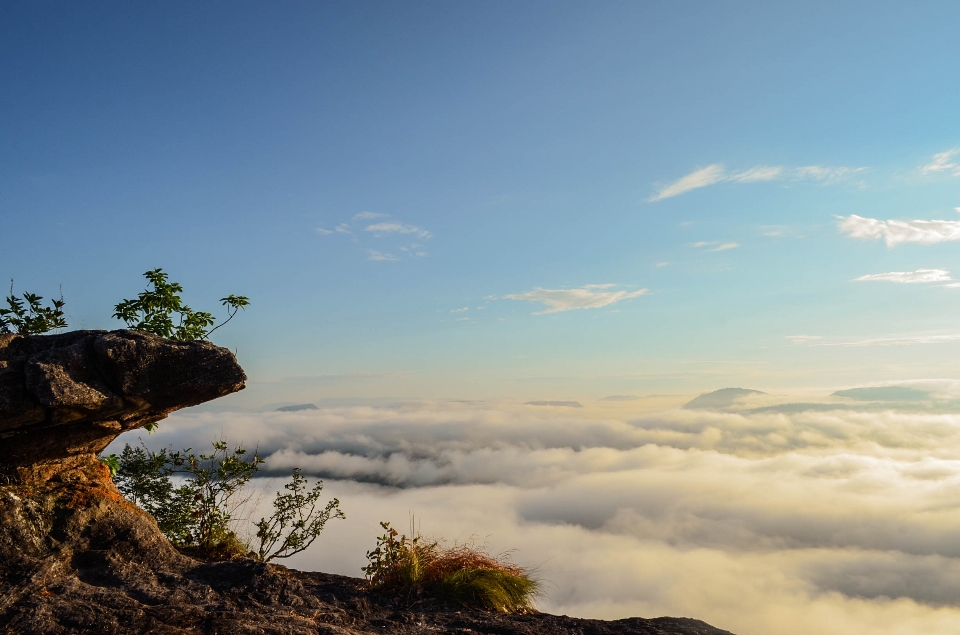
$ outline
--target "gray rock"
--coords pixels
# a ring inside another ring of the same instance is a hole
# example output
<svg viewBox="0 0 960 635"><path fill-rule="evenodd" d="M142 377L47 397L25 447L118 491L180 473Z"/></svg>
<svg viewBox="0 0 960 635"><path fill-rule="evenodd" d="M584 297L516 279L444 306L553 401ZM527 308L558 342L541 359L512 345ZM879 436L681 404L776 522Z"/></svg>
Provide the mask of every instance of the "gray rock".
<svg viewBox="0 0 960 635"><path fill-rule="evenodd" d="M117 331L76 331L60 335L38 336L0 335L0 443L3 447L1 471L44 480L62 468L89 461L121 433L161 420L175 410L208 401L244 388L245 374L230 351L205 341L179 342L139 332L123 330Z"/></svg>

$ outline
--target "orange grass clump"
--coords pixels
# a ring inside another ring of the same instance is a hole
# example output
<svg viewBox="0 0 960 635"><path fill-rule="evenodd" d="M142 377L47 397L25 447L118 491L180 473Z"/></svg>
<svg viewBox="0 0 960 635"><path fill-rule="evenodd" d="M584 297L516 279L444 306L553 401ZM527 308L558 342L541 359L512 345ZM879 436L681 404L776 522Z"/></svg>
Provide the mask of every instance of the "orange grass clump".
<svg viewBox="0 0 960 635"><path fill-rule="evenodd" d="M468 606L479 606L505 613L531 611L533 599L539 591L539 583L523 568L505 560L504 556L496 557L471 544L456 544L449 548L434 540L426 540L418 533L412 531L413 537L401 535L386 522L380 522L386 533L379 537L376 548L367 553L369 564L363 569L372 588L381 592L408 599L430 597L455 601Z"/></svg>

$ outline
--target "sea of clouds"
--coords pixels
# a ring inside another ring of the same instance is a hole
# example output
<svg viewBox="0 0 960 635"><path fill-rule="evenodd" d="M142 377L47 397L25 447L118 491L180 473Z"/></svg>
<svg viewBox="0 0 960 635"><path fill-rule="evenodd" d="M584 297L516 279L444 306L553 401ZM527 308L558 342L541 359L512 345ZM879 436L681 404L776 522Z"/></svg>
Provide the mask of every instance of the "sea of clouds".
<svg viewBox="0 0 960 635"><path fill-rule="evenodd" d="M180 412L161 423L160 433L142 438L150 447L205 448L215 437L257 448L266 461L259 505L263 512L293 466L325 480L325 492L340 498L348 520L332 522L313 548L288 562L292 566L358 576L384 519L403 530L412 520L423 533L453 540L477 540L496 552L511 550L514 561L534 569L546 585L540 608L550 612L601 618L671 615L695 617L741 635L954 633L960 620L960 416L928 404L840 403L756 405L728 398L711 409L673 408L658 412L632 412L630 402L613 409L600 402L577 409L488 402L400 402L388 405L327 407L299 412ZM109 452L137 438L127 434Z"/></svg>

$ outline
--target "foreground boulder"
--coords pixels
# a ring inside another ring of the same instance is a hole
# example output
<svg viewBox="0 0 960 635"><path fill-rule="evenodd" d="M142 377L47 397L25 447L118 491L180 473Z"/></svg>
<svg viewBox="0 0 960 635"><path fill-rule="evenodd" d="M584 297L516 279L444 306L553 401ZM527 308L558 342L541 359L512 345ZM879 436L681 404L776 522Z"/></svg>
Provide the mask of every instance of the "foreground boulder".
<svg viewBox="0 0 960 635"><path fill-rule="evenodd" d="M28 635L98 634L261 634L392 635L485 633L525 635L731 635L699 621L681 618L631 619L607 622L541 614L504 615L423 601L404 606L368 592L362 580L320 573L299 572L246 559L207 563L182 554L163 537L153 518L123 498L96 455L120 433L159 420L176 410L242 389L246 378L230 351L205 342L174 342L132 331L81 331L62 335L33 337L0 336L0 440L4 449L0 486L0 632Z"/></svg>

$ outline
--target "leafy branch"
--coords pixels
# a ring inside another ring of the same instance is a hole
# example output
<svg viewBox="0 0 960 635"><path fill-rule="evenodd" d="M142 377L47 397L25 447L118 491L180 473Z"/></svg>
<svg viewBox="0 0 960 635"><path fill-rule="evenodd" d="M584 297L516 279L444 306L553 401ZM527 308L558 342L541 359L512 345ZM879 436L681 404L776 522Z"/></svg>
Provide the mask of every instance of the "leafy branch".
<svg viewBox="0 0 960 635"><path fill-rule="evenodd" d="M41 306L42 297L32 293L24 292L22 300L15 296L13 290L13 282L11 278L10 295L5 299L9 308L0 309L0 334L8 334L15 332L20 335L36 335L67 326L63 310L65 303L62 296L58 299L51 300L52 306L46 307Z"/></svg>
<svg viewBox="0 0 960 635"><path fill-rule="evenodd" d="M344 519L345 515L339 507L339 500L335 498L328 502L323 509L317 509L317 504L322 492L323 484L320 480L311 490L307 490L307 479L301 475L301 468L294 468L291 481L284 486L290 493L286 494L277 493L273 505L275 511L269 519L263 518L256 524L258 530L256 535L259 539L258 558L266 563L275 558L286 558L303 551L309 547L319 535L327 522L332 518Z"/></svg>
<svg viewBox="0 0 960 635"><path fill-rule="evenodd" d="M216 320L211 313L193 310L185 304L179 294L184 290L178 282L168 282L168 274L158 267L143 274L153 288L141 292L135 300L128 299L116 304L113 316L125 322L131 329L154 334L170 339L185 341L205 339L214 331L230 321L238 311L249 305L249 299L245 296L230 295L220 300L221 304L228 309L228 319L214 327Z"/></svg>

